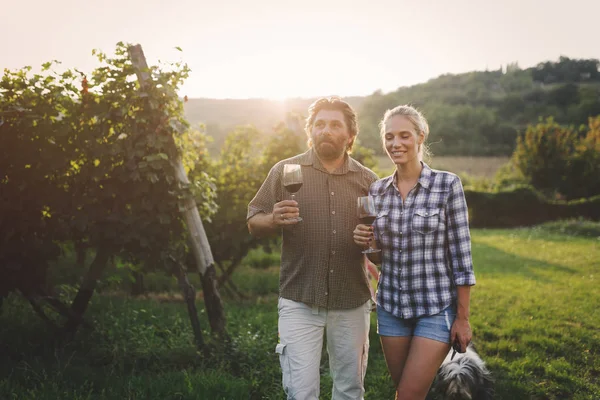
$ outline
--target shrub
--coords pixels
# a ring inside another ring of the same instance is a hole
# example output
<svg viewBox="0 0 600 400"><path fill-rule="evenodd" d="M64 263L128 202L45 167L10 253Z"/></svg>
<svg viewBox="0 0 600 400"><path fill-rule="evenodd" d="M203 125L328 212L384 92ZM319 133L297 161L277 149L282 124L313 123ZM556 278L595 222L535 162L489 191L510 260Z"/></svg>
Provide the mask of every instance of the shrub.
<svg viewBox="0 0 600 400"><path fill-rule="evenodd" d="M539 192L530 186L522 185L510 190L495 192L482 192L466 189L465 194L469 209L470 223L471 227L507 227L530 226L550 221L581 217L597 221L600 220L600 196L572 201L554 201L548 200Z"/></svg>
<svg viewBox="0 0 600 400"><path fill-rule="evenodd" d="M533 126L529 126L524 136L518 138L512 161L517 170L537 189L548 195L555 195L561 198L570 199L591 197L600 194L600 116L594 118L590 118L588 128L582 127L578 129L571 127L563 127L550 118Z"/></svg>
<svg viewBox="0 0 600 400"><path fill-rule="evenodd" d="M246 265L252 268L257 269L266 269L270 267L277 266L280 264L280 253L268 252L264 251L261 247L250 251L247 255L242 261L242 265Z"/></svg>
<svg viewBox="0 0 600 400"><path fill-rule="evenodd" d="M579 218L577 219L571 219L547 222L537 227L539 229L547 232L563 234L564 235L586 237L596 237L600 238L600 223Z"/></svg>

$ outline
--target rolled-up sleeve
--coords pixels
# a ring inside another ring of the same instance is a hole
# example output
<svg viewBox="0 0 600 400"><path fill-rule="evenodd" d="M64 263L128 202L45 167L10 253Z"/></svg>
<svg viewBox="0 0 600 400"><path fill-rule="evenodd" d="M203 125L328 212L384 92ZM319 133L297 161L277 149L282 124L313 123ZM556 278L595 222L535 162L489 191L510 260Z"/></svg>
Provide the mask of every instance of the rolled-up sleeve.
<svg viewBox="0 0 600 400"><path fill-rule="evenodd" d="M273 210L274 204L282 199L281 170L282 168L279 163L272 167L267 177L254 197L250 202L248 206L247 219L248 220L255 215L261 213L271 213Z"/></svg>
<svg viewBox="0 0 600 400"><path fill-rule="evenodd" d="M447 230L449 258L452 270L454 282L456 286L475 285L476 281L473 266L471 250L471 240L469 227L468 210L463 188L460 178L456 178L451 187L451 191L447 205Z"/></svg>

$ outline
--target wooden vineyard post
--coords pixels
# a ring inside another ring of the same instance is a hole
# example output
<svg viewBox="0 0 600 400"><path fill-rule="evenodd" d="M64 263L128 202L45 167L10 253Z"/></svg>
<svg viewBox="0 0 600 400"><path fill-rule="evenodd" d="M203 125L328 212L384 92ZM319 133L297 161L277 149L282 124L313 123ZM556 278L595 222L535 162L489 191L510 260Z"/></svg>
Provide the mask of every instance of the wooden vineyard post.
<svg viewBox="0 0 600 400"><path fill-rule="evenodd" d="M190 245L203 286L204 301L212 331L222 337L226 337L225 324L225 316L222 302L217 287L214 259L194 198L187 196L180 205L189 233ZM142 90L153 84L150 75L146 59L140 44L128 47L128 51ZM169 137L168 147L171 164L174 170L174 175L182 185L189 186L189 181L173 137ZM192 327L196 326L198 318L196 314L190 312ZM195 306L188 304L188 310L195 310ZM185 291L183 296L190 301L196 301L185 296ZM202 340L196 337L197 342Z"/></svg>

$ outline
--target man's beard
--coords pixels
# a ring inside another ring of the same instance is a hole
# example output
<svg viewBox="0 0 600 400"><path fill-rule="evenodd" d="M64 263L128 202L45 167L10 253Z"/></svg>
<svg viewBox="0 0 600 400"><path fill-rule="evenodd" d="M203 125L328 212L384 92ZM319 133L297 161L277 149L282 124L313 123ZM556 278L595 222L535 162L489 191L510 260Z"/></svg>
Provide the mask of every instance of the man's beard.
<svg viewBox="0 0 600 400"><path fill-rule="evenodd" d="M316 152L320 159L325 160L334 160L339 158L343 156L347 150L347 146L345 141L340 143L336 142L333 138L324 137L316 138L313 137L313 146Z"/></svg>

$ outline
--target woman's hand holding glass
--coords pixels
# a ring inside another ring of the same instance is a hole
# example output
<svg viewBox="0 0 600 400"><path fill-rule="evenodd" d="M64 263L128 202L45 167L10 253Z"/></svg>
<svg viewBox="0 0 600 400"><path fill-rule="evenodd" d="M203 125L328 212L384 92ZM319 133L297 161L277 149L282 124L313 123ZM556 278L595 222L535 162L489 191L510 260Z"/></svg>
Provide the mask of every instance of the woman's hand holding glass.
<svg viewBox="0 0 600 400"><path fill-rule="evenodd" d="M375 247L369 246L374 242L374 238L372 225L377 216L375 205L374 198L370 196L362 196L357 199L357 215L362 223L356 227L363 226L358 232L363 232L363 234L358 236L358 240L362 242L364 238L364 227L369 227L369 242L366 249L362 253L376 253L381 251Z"/></svg>
<svg viewBox="0 0 600 400"><path fill-rule="evenodd" d="M372 225L362 224L358 224L353 232L353 238L355 243L359 246L365 249L370 248L371 243L374 242L374 236L373 229Z"/></svg>

